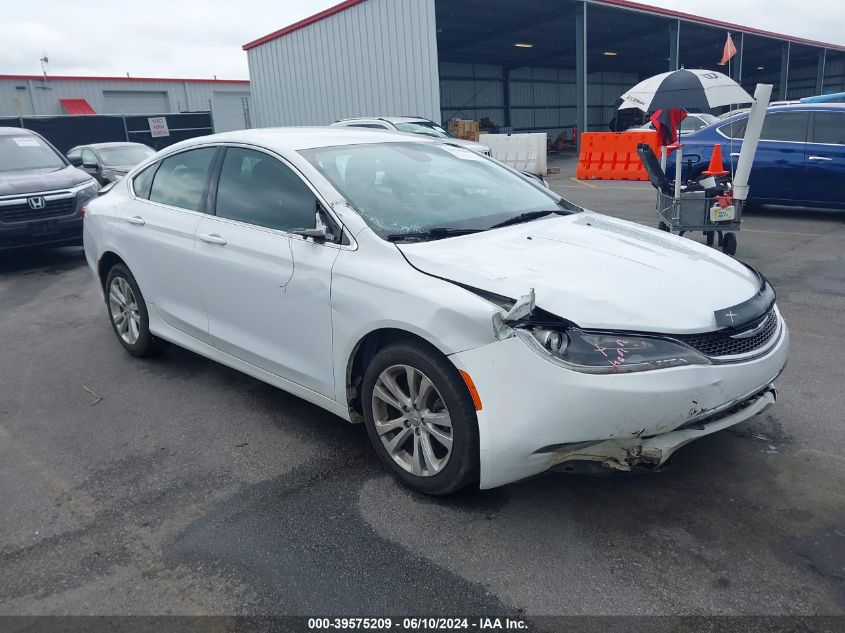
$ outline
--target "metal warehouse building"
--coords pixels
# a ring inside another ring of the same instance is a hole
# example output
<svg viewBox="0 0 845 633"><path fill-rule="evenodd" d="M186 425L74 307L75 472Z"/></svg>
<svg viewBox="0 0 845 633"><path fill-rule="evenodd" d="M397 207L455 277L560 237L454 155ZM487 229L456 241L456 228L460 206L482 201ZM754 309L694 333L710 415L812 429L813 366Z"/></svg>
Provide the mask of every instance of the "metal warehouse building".
<svg viewBox="0 0 845 633"><path fill-rule="evenodd" d="M579 130L606 130L620 94L643 78L677 68L716 68L729 31L739 52L724 72L729 72L751 92L756 82L774 83L773 99L784 99L845 90L845 47L783 35L622 0L348 0L317 15L246 44L255 109L255 126L328 124L340 118L355 116L418 115L442 122L450 118L490 119L495 125L525 131L546 131L553 135L577 125Z"/></svg>
<svg viewBox="0 0 845 633"><path fill-rule="evenodd" d="M16 75L0 75L0 117L7 116L102 114L162 114L203 111L212 111L215 130L219 132L252 127L250 83L244 80L169 79L157 78L40 76Z"/></svg>

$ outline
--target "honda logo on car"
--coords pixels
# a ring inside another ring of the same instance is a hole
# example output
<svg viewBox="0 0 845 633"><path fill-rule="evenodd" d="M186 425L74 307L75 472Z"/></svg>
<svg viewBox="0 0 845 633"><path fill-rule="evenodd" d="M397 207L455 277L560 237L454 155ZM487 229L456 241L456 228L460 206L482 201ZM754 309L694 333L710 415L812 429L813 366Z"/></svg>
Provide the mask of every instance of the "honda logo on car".
<svg viewBox="0 0 845 633"><path fill-rule="evenodd" d="M29 197L27 201L29 207L33 210L40 210L45 208L46 204L45 198L41 196Z"/></svg>

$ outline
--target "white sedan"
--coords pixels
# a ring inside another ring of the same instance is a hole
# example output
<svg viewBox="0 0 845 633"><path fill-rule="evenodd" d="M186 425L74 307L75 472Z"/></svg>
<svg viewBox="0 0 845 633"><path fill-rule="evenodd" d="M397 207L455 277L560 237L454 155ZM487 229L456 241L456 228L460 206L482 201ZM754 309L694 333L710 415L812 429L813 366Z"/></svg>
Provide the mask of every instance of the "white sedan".
<svg viewBox="0 0 845 633"><path fill-rule="evenodd" d="M489 158L436 140L350 129L304 128L241 131L183 141L145 162L87 207L84 232L86 258L99 284L117 340L131 354L147 357L174 343L277 386L353 422L363 422L382 462L403 483L429 494L447 494L470 484L489 489L555 468L570 469L587 463L616 470L660 466L679 446L757 415L776 401L773 383L787 361L788 333L769 283L754 269L691 240L583 210Z"/></svg>

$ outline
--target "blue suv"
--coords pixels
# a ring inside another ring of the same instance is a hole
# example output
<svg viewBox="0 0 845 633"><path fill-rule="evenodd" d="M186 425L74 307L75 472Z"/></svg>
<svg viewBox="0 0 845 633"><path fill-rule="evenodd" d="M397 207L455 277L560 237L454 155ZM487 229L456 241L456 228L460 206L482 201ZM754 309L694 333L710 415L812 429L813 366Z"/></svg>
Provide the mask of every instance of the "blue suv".
<svg viewBox="0 0 845 633"><path fill-rule="evenodd" d="M801 103L770 107L767 112L750 178L749 202L753 203L845 209L845 104L805 104ZM721 144L726 169L735 170L748 119L748 111L725 119L682 137L684 178L695 177L707 168L715 143ZM674 173L674 153L668 160L667 174L671 179Z"/></svg>

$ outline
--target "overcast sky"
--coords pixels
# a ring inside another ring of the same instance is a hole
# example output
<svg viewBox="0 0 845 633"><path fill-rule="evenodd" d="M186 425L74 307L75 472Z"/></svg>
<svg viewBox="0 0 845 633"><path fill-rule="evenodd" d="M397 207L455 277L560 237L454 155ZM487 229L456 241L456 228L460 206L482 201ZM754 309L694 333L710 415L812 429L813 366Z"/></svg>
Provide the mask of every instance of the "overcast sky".
<svg viewBox="0 0 845 633"><path fill-rule="evenodd" d="M82 3L65 0L13 0L5 7L0 25L0 74L36 74L41 72L39 59L46 50L49 60L49 73L56 75L124 75L128 72L132 76L248 78L246 55L240 48L243 44L335 4L340 0L145 0L135 3L113 0L87 0ZM840 0L670 0L643 0L651 4L773 31L845 45L845 2Z"/></svg>

